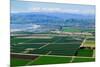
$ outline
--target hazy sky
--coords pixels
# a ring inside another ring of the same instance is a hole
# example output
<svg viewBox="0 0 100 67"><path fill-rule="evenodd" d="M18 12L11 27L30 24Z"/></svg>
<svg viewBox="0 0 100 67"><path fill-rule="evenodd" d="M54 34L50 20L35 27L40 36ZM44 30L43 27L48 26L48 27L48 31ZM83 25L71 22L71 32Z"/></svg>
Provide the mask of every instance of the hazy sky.
<svg viewBox="0 0 100 67"><path fill-rule="evenodd" d="M28 2L20 1L12 0L11 3L11 12L15 13L22 12L57 12L70 13L86 14L95 14L95 6L93 5L80 5L76 4L78 5L74 4L65 4L61 3L63 4L59 3L61 4L57 3L50 3L36 2Z"/></svg>

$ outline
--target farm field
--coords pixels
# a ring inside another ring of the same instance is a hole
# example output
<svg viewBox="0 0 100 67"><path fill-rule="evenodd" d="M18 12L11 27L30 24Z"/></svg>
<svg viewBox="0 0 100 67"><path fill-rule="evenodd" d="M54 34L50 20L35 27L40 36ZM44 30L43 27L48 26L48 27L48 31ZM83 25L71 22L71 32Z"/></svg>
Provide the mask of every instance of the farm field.
<svg viewBox="0 0 100 67"><path fill-rule="evenodd" d="M39 56L41 57L37 58L38 59L29 64L30 65L36 65L47 64L51 64L64 63L69 63L71 59L71 57L58 57L54 56L56 57L52 56L54 57L50 56Z"/></svg>
<svg viewBox="0 0 100 67"><path fill-rule="evenodd" d="M11 66L23 66L29 62L30 61L32 60L26 59L16 58L12 58L10 64L11 62Z"/></svg>
<svg viewBox="0 0 100 67"><path fill-rule="evenodd" d="M29 37L29 38L25 36L23 37L24 36L19 37L21 36L11 36L11 53L15 53L16 55L14 55L11 59L12 59L11 62L11 66L22 66L27 65L25 66L30 65L38 65L51 64L66 63L87 62L91 62L95 61L95 58L92 56L95 56L94 51L93 49L83 48L85 49L80 48L80 47L84 40L84 38L79 36L52 36L52 38L36 38L32 37L34 38L30 37L32 38ZM24 56L24 54L27 55L38 56L33 59L27 58L29 57ZM17 53L22 55L28 59L23 59L23 57L16 56L18 55L17 54ZM94 40L90 38L91 39L86 39L89 40Z"/></svg>
<svg viewBox="0 0 100 67"><path fill-rule="evenodd" d="M78 56L88 57L92 57L93 53L93 50L91 49L87 49L89 48L85 49L87 48L83 49L79 49L77 55Z"/></svg>
<svg viewBox="0 0 100 67"><path fill-rule="evenodd" d="M94 29L85 29L75 28L69 27L65 27L61 30L64 32L74 32L72 33L77 32L94 32L96 30Z"/></svg>
<svg viewBox="0 0 100 67"><path fill-rule="evenodd" d="M81 58L75 57L77 58L74 58L73 62L72 60L73 63L78 62L91 62L95 61L95 58L83 58L85 57Z"/></svg>
<svg viewBox="0 0 100 67"><path fill-rule="evenodd" d="M27 65L25 66L32 65L39 65L52 64L58 64L59 63L60 64L65 63L69 63L73 62L71 63L80 62L91 62L95 61L95 58L85 57L74 57L73 59L73 56L68 57L70 56L63 56L65 57L61 56L40 56L34 59L35 60L29 59L23 59L19 58L21 59L16 58L12 58L11 62L11 66L20 66Z"/></svg>
<svg viewBox="0 0 100 67"><path fill-rule="evenodd" d="M80 29L70 28L66 27L68 28L63 28L62 31L65 32L81 32L81 30Z"/></svg>
<svg viewBox="0 0 100 67"><path fill-rule="evenodd" d="M83 46L86 47L95 47L95 39L93 38L87 38Z"/></svg>
<svg viewBox="0 0 100 67"><path fill-rule="evenodd" d="M30 53L33 54L44 54L59 55L66 55L73 56L78 48L80 47L82 40L81 38L76 38L67 36L65 37L61 36L63 37L59 36L61 37L55 37L51 39L42 39L28 38L23 39L25 38L17 38L13 39L13 41L12 42L14 42L14 43L12 43L12 45L11 46L11 50L12 48L11 52L20 53L25 52L23 51L27 51L27 48L32 50L28 50L29 55ZM16 41L16 45L15 42L15 41Z"/></svg>

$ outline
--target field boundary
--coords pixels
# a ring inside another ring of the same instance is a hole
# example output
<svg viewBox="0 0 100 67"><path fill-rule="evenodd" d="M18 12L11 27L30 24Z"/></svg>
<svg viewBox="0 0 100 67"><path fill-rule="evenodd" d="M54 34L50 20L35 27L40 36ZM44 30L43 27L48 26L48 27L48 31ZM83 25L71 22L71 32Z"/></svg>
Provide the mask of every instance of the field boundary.
<svg viewBox="0 0 100 67"><path fill-rule="evenodd" d="M95 58L93 57L87 57L75 56L67 56L55 55L49 55L45 54L47 55L37 54L29 54L17 53L10 53L13 54L21 55L25 55L38 56L45 56L58 57L72 57L85 58Z"/></svg>

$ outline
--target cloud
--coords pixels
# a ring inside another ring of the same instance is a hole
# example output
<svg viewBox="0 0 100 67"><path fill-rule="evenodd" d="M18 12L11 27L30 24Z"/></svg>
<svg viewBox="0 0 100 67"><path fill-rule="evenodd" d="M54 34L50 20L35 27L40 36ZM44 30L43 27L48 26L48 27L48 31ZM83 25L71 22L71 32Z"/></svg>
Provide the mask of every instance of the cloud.
<svg viewBox="0 0 100 67"><path fill-rule="evenodd" d="M81 11L77 9L70 9L58 8L45 8L35 7L31 8L33 7L29 8L27 11L21 10L23 11L18 11L14 10L16 11L11 11L11 13L18 13L21 12L19 13L24 12L26 13L27 12L49 12L53 13L53 12L66 13L79 13Z"/></svg>
<svg viewBox="0 0 100 67"><path fill-rule="evenodd" d="M53 13L70 13L83 14L94 14L95 12L95 11L91 9L92 10L83 10L72 8L66 8L68 9L64 8L60 8L46 7L47 8L43 7L30 7L32 8L28 8L25 12L25 10L23 10L15 11L17 10L13 11L12 9L11 13L23 13L36 12L40 12Z"/></svg>
<svg viewBox="0 0 100 67"><path fill-rule="evenodd" d="M33 24L32 27L34 29L36 29L40 27L40 25Z"/></svg>
<svg viewBox="0 0 100 67"><path fill-rule="evenodd" d="M31 8L31 11L34 12L57 12L70 13L76 13L80 11L81 10L73 9L69 9L57 8L42 8L38 7L35 7Z"/></svg>

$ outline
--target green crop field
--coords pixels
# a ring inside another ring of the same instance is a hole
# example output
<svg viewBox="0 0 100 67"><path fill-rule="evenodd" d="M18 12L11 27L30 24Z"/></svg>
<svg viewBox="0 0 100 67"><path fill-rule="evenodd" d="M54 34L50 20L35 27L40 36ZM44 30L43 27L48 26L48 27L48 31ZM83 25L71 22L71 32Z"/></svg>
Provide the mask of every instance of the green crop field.
<svg viewBox="0 0 100 67"><path fill-rule="evenodd" d="M79 29L66 27L61 30L64 32L81 32L81 30Z"/></svg>
<svg viewBox="0 0 100 67"><path fill-rule="evenodd" d="M25 42L32 40L31 39L19 38L15 38L11 39L11 45L12 45Z"/></svg>
<svg viewBox="0 0 100 67"><path fill-rule="evenodd" d="M21 59L17 58L11 58L11 62L10 60L11 66L23 66L25 65L30 61L32 60L24 59L19 58Z"/></svg>
<svg viewBox="0 0 100 67"><path fill-rule="evenodd" d="M93 57L94 52L93 51L92 49L80 49L80 45L81 45L84 39L85 38L83 38L79 36L55 36L51 38L46 39L44 38L23 38L15 36L11 36L11 53L18 53L23 55L25 54L27 54L25 55L30 54L38 56L40 56L35 59L24 59L13 57L15 58L11 58L11 66L17 66L32 65L36 65L51 64L65 63L78 62L90 62L96 60ZM92 40L90 37L89 40L88 38L84 44L84 46L87 42L88 41L92 41L90 40L94 41L92 37ZM73 56L75 56L74 60L73 57ZM91 44L93 44L92 42Z"/></svg>
<svg viewBox="0 0 100 67"><path fill-rule="evenodd" d="M50 39L44 39L30 38L20 38L14 37L16 38L12 37L13 39L11 44L15 44L15 40L16 41L16 45L11 45L11 52L20 53L24 52L27 48L31 48L32 50L32 48L36 50L33 50L27 52L30 54L48 54L48 53L52 55L67 55L71 56L75 54L76 51L81 44L82 40L81 38L76 38L68 36L63 37L65 36L57 36L55 37L54 37Z"/></svg>
<svg viewBox="0 0 100 67"><path fill-rule="evenodd" d="M19 53L27 49L32 48L33 49L38 48L44 45L45 44L20 44L18 45L14 45L12 48L12 52L16 52Z"/></svg>
<svg viewBox="0 0 100 67"><path fill-rule="evenodd" d="M95 31L94 27L93 29L83 29L82 32L95 32Z"/></svg>
<svg viewBox="0 0 100 67"><path fill-rule="evenodd" d="M93 50L91 49L79 49L78 52L77 56L90 57L92 57L93 54Z"/></svg>
<svg viewBox="0 0 100 67"><path fill-rule="evenodd" d="M30 65L40 65L43 64L41 65L46 64L52 64L65 63L69 63L71 59L71 57L56 57L46 56L42 56L40 57L36 60L29 64Z"/></svg>
<svg viewBox="0 0 100 67"><path fill-rule="evenodd" d="M19 58L21 59L17 58L11 58L11 66L22 66L27 65L25 66L34 65L38 65L51 64L55 64L68 63L73 62L71 63L82 62L94 62L95 60L95 58L89 57L75 57L72 62L72 57L71 56L69 57L65 56L67 57L53 56L39 56L41 57L36 57L38 58L31 60L27 59L23 59Z"/></svg>
<svg viewBox="0 0 100 67"><path fill-rule="evenodd" d="M69 27L65 27L61 30L64 32L95 32L95 31L94 27L93 29L85 29L75 28Z"/></svg>
<svg viewBox="0 0 100 67"><path fill-rule="evenodd" d="M75 59L71 62L94 62L95 60L95 58L79 58L78 57L74 58Z"/></svg>

